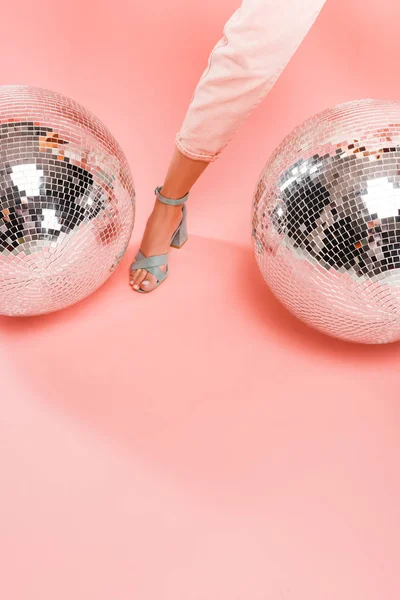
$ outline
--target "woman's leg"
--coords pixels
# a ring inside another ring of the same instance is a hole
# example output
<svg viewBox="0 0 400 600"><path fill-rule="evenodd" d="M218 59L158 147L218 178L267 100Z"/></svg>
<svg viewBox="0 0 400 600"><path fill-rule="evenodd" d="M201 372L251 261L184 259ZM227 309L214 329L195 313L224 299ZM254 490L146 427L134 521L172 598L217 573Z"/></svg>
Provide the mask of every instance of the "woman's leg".
<svg viewBox="0 0 400 600"><path fill-rule="evenodd" d="M144 256L149 256L167 253L169 249L172 234L178 226L182 217L182 205L174 206L166 205L155 198L154 209L147 222L140 248ZM161 190L162 194L169 198L181 198L189 191L205 169L209 163L193 160L183 155L176 147L169 166L166 178ZM155 277L144 269L138 269L130 273L130 283L136 289L141 288L149 291L155 287L157 281ZM160 266L161 270L165 271L166 266Z"/></svg>
<svg viewBox="0 0 400 600"><path fill-rule="evenodd" d="M315 21L326 0L243 0L241 5L225 24L223 36L212 49L207 66L197 85L180 129L175 138L176 146L161 193L166 197L179 198L186 194L210 162L215 161L230 141L241 124L268 93ZM170 237L180 221L181 208L162 204L156 199L154 210L148 221L142 242L141 249L146 256L168 252ZM131 282L149 291L155 286L156 279L143 268L132 273Z"/></svg>

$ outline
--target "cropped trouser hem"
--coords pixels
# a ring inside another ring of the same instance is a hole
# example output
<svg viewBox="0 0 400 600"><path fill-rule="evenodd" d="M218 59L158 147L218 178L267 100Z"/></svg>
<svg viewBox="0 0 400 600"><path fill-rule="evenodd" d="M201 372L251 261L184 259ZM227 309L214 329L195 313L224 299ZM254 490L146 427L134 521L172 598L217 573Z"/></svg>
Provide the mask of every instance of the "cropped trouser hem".
<svg viewBox="0 0 400 600"><path fill-rule="evenodd" d="M222 148L219 153L213 154L204 154L196 152L190 149L181 142L180 132L177 132L175 139L175 144L179 151L185 156L190 159L199 161L208 162L212 162L216 160L219 156L222 151Z"/></svg>
<svg viewBox="0 0 400 600"><path fill-rule="evenodd" d="M215 45L209 56L208 63L196 87L179 132L176 135L176 146L186 156L195 160L210 162L216 160L238 129L241 124L266 96L308 32L327 0L242 0L241 5L226 22L222 36Z"/></svg>

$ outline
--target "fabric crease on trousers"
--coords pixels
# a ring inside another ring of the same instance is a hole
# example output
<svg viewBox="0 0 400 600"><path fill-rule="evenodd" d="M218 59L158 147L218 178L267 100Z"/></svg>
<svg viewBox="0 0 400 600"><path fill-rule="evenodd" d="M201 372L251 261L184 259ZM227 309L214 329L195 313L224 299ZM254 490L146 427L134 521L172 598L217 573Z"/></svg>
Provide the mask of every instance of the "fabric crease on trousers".
<svg viewBox="0 0 400 600"><path fill-rule="evenodd" d="M238 129L241 124L266 96L301 43L319 14L326 0L243 0L241 6L236 10L225 24L222 37L216 44L210 53L207 66L199 80L180 129L175 136L175 144L182 154L192 159L210 162L216 160Z"/></svg>

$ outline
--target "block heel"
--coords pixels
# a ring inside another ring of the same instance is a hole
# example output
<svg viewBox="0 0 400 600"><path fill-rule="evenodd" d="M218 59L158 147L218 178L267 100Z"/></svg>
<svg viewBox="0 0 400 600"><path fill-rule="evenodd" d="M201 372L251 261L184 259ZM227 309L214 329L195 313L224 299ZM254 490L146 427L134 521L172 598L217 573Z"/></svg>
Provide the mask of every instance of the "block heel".
<svg viewBox="0 0 400 600"><path fill-rule="evenodd" d="M182 220L179 226L176 231L173 235L170 246L176 248L181 248L188 238L187 226L186 217L186 205L184 205L182 209Z"/></svg>

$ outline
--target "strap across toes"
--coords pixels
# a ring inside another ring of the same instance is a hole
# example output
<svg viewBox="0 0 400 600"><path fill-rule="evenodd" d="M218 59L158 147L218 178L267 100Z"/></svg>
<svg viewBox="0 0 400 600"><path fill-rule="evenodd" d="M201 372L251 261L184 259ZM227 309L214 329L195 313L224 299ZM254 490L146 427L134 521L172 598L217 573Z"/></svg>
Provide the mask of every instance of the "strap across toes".
<svg viewBox="0 0 400 600"><path fill-rule="evenodd" d="M135 257L135 261L131 264L130 269L131 272L138 269L146 269L150 273L156 277L157 281L157 286L167 277L168 271L168 254L164 254L147 257L139 250ZM162 271L159 266L167 265L166 272ZM143 290L137 290L140 291L145 291Z"/></svg>

